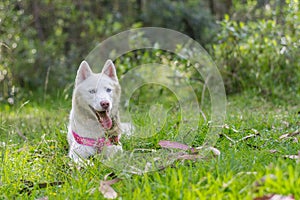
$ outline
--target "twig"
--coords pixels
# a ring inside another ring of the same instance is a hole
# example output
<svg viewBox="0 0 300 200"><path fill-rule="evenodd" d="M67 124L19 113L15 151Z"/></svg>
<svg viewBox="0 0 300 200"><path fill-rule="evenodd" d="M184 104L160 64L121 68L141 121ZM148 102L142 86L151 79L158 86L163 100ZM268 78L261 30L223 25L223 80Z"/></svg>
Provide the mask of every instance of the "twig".
<svg viewBox="0 0 300 200"><path fill-rule="evenodd" d="M283 139L291 137L293 137L300 134L300 132L298 129L297 131L290 133L284 134L279 137L279 139Z"/></svg>
<svg viewBox="0 0 300 200"><path fill-rule="evenodd" d="M227 139L233 143L235 144L237 142L231 138L224 133L220 134L222 135Z"/></svg>
<svg viewBox="0 0 300 200"><path fill-rule="evenodd" d="M240 142L248 139L254 137L258 136L260 134L252 134L247 136L246 136L238 140L237 142Z"/></svg>
<svg viewBox="0 0 300 200"><path fill-rule="evenodd" d="M28 141L27 137L18 129L20 128L17 128L17 132L20 137L25 141Z"/></svg>
<svg viewBox="0 0 300 200"><path fill-rule="evenodd" d="M26 180L20 180L24 183L25 187L19 192L20 194L25 193L27 193L29 195L31 194L31 190L33 189L35 185L34 182ZM36 185L38 189L45 188L51 186L55 186L62 185L66 182L60 181L55 181L57 182L44 183L40 183L36 184Z"/></svg>

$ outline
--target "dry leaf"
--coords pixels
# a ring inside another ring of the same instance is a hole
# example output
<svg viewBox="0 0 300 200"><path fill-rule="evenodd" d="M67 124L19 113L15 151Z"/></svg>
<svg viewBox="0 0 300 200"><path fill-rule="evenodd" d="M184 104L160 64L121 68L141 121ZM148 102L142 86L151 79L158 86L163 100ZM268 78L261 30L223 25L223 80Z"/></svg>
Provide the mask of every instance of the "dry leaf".
<svg viewBox="0 0 300 200"><path fill-rule="evenodd" d="M290 133L291 138L292 137L300 134L300 131L298 129L297 131Z"/></svg>
<svg viewBox="0 0 300 200"><path fill-rule="evenodd" d="M283 124L287 127L289 127L290 123L289 125L289 122L286 121L282 121L282 125Z"/></svg>
<svg viewBox="0 0 300 200"><path fill-rule="evenodd" d="M18 130L16 130L19 136L25 141L27 141L28 140L26 136L21 132L19 128L16 129Z"/></svg>
<svg viewBox="0 0 300 200"><path fill-rule="evenodd" d="M273 194L269 195L266 195L262 197L257 197L253 200L294 200L294 197L292 196L285 196L277 194Z"/></svg>
<svg viewBox="0 0 300 200"><path fill-rule="evenodd" d="M288 134L284 134L279 137L279 139L283 139L289 137L289 132Z"/></svg>
<svg viewBox="0 0 300 200"><path fill-rule="evenodd" d="M296 131L295 131L291 133L284 134L279 137L279 139L284 139L285 138L292 137L296 136L300 134L300 131L298 130Z"/></svg>
<svg viewBox="0 0 300 200"><path fill-rule="evenodd" d="M161 147L166 148L171 148L185 150L189 150L190 148L189 146L181 143L171 141L163 140L162 140L158 143Z"/></svg>
<svg viewBox="0 0 300 200"><path fill-rule="evenodd" d="M104 198L109 199L113 199L117 198L117 194L113 188L106 182L108 181L100 181L99 191L103 194Z"/></svg>
<svg viewBox="0 0 300 200"><path fill-rule="evenodd" d="M225 124L221 127L225 129L231 130L236 133L240 132L239 131L231 127L227 124Z"/></svg>
<svg viewBox="0 0 300 200"><path fill-rule="evenodd" d="M298 139L295 137L294 136L293 141L294 143L298 143Z"/></svg>
<svg viewBox="0 0 300 200"><path fill-rule="evenodd" d="M234 144L237 142L231 138L224 133L220 134L225 137L227 139Z"/></svg>
<svg viewBox="0 0 300 200"><path fill-rule="evenodd" d="M221 153L219 149L218 151L218 149L213 147L209 147L209 148L213 153L215 156L220 156Z"/></svg>
<svg viewBox="0 0 300 200"><path fill-rule="evenodd" d="M36 200L48 200L48 197L46 196L44 197L39 198Z"/></svg>
<svg viewBox="0 0 300 200"><path fill-rule="evenodd" d="M271 153L277 153L278 151L279 150L272 149L268 151Z"/></svg>
<svg viewBox="0 0 300 200"><path fill-rule="evenodd" d="M283 157L285 158L294 159L300 159L299 155L284 155Z"/></svg>
<svg viewBox="0 0 300 200"><path fill-rule="evenodd" d="M258 132L254 134L251 134L242 138L237 141L238 142L245 141L243 140L248 140L250 138L254 137L259 136L259 133Z"/></svg>
<svg viewBox="0 0 300 200"><path fill-rule="evenodd" d="M109 199L113 199L117 198L117 194L113 188L110 186L113 184L120 181L122 179L118 178L115 178L111 180L100 181L99 191L103 194L104 198ZM114 175L111 173L105 176L105 180L106 178L107 180L108 176Z"/></svg>
<svg viewBox="0 0 300 200"><path fill-rule="evenodd" d="M161 147L165 148L180 149L178 150L190 151L189 153L179 152L178 153L173 155L173 159L174 158L177 160L194 160L201 159L205 158L203 156L198 154L199 152L200 151L205 148L205 146L195 147L189 147L188 145L177 142L170 141L166 140L162 140L158 143ZM220 155L220 151L216 148L212 147L207 147L215 156L219 156ZM190 153L192 154L189 154Z"/></svg>

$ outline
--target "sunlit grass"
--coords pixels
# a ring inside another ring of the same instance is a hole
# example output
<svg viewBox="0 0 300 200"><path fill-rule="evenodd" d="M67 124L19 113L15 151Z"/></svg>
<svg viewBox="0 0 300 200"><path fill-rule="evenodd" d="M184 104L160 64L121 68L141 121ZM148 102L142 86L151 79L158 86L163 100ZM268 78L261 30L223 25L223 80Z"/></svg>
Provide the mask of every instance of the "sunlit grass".
<svg viewBox="0 0 300 200"><path fill-rule="evenodd" d="M226 124L215 147L222 151L219 157L196 161L179 161L161 171L157 171L141 175L123 174L124 181L112 185L122 199L251 199L269 194L293 195L296 199L300 199L300 192L298 188L300 184L300 163L293 159L284 158L284 155L297 155L299 150L299 135L280 139L283 134L299 131L299 107L285 104L281 105L271 103L259 98L246 94L229 98ZM78 169L72 165L67 155L68 148L66 140L66 131L71 102L59 101L47 101L40 103L30 101L24 105L20 104L12 107L1 105L0 128L0 161L0 199L34 199L45 197L52 199L98 199L104 198L98 189L100 180L104 180L104 175L115 170L105 166L96 158L93 166ZM134 140L124 136L122 140L125 149L140 147L147 148L158 148L157 143L160 137L155 135L151 140ZM173 118L166 123L166 127L160 132L165 138L169 135L165 132L174 130L173 126L177 119ZM38 184L55 182L64 181L63 185L39 188ZM29 188L30 194L21 190L26 188L24 181L34 182L34 187ZM257 134L245 140L241 138L252 134ZM201 139L198 138L194 145L201 145ZM197 131L205 130L205 124ZM267 177L265 181L261 181L263 177ZM125 143L130 141L130 145Z"/></svg>

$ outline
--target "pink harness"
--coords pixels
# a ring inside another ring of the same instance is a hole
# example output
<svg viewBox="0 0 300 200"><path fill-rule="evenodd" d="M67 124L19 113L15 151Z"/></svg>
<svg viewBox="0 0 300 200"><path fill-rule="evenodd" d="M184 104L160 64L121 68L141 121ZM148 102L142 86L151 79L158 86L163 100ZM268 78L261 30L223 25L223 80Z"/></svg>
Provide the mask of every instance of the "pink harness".
<svg viewBox="0 0 300 200"><path fill-rule="evenodd" d="M79 144L81 144L87 146L96 147L98 150L98 152L101 152L104 146L110 146L114 144L118 144L119 143L119 139L118 136L113 136L109 138L104 137L96 139L84 137L79 136L76 132L72 131L72 133L76 142Z"/></svg>

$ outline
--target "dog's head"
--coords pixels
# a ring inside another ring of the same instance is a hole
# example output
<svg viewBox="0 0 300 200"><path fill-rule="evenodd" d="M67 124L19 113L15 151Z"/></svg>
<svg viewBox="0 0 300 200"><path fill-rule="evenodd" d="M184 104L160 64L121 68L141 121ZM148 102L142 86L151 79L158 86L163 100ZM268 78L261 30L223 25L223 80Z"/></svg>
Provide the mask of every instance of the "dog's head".
<svg viewBox="0 0 300 200"><path fill-rule="evenodd" d="M120 88L116 72L115 66L111 60L107 60L103 68L102 72L97 74L93 73L87 62L83 61L80 65L77 74L75 82L75 88L73 96L76 106L80 106L82 110L87 110L93 112L94 116L100 123L104 129L109 129L113 126L112 117L116 116L118 112L118 106L120 95Z"/></svg>

